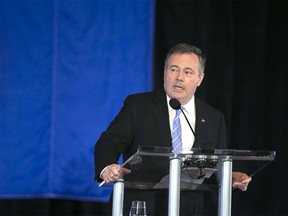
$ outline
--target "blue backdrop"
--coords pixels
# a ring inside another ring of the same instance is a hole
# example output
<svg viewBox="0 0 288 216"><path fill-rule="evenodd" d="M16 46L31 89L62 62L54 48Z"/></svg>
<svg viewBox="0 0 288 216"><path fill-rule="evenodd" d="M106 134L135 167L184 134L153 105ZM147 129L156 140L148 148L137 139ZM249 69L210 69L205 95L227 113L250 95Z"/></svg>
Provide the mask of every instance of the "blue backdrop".
<svg viewBox="0 0 288 216"><path fill-rule="evenodd" d="M154 0L129 1L125 0L65 1L34 1L27 0L23 1L0 1L0 8L0 160L0 198L56 197L102 201L107 200L111 190L106 188L100 189L93 180L94 176L93 151L94 145L100 134L119 111L124 99L128 94L151 90L152 86L152 62L154 7Z"/></svg>

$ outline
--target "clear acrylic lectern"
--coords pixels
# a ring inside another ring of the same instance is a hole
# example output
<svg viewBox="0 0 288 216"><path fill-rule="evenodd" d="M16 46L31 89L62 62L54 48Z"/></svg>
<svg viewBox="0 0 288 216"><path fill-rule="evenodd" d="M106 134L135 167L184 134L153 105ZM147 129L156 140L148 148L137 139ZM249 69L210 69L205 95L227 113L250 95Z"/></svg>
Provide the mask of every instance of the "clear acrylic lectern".
<svg viewBox="0 0 288 216"><path fill-rule="evenodd" d="M254 175L262 169L268 164L273 161L276 153L275 151L236 150L224 149L192 149L179 154L173 153L171 148L166 147L144 146L139 146L137 152L124 162L120 167L126 167L132 170L131 174L124 176L124 178L114 183L113 196L113 207L112 212L113 216L122 216L123 212L124 188L149 189L160 189L167 188L169 191L168 216L178 216L180 211L179 207L180 201L180 190L205 190L218 189L219 196L218 205L218 216L231 216L232 184L232 172L236 171L245 173L250 176ZM157 166L156 162L166 165L167 169L160 173L161 178L155 179L155 175L149 175L149 172L153 173L153 169ZM213 175L215 181L209 181Z"/></svg>

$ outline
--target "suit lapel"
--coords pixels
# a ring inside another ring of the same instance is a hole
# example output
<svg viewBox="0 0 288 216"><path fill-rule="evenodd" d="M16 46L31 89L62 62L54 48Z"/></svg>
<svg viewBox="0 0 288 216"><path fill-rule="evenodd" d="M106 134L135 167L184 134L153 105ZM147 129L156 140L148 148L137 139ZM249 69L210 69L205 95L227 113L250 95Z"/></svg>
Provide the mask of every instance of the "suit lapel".
<svg viewBox="0 0 288 216"><path fill-rule="evenodd" d="M155 97L154 100L154 104L152 109L153 111L153 118L155 119L155 123L157 130L157 132L160 137L161 143L155 145L162 146L171 147L172 140L171 139L171 134L169 120L168 110L166 98L166 95L164 91L160 91L158 92L157 92Z"/></svg>
<svg viewBox="0 0 288 216"><path fill-rule="evenodd" d="M201 146L201 141L203 140L203 136L205 136L206 119L205 114L203 111L202 105L200 101L195 97L195 101L196 115L195 135L195 141L193 147L194 148L203 148L203 146Z"/></svg>

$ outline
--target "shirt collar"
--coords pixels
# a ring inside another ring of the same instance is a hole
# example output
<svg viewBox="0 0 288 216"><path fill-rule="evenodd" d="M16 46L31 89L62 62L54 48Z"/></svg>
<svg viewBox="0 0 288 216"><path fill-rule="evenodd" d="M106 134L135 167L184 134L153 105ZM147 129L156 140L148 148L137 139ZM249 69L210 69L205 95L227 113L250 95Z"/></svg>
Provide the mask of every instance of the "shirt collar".
<svg viewBox="0 0 288 216"><path fill-rule="evenodd" d="M193 96L189 102L183 106L181 107L184 107L186 112L189 114L193 114L195 111L195 99L194 94ZM168 109L169 107L169 112L173 110L174 110L169 104L169 102L171 98L166 94Z"/></svg>
<svg viewBox="0 0 288 216"><path fill-rule="evenodd" d="M192 115L195 109L195 99L194 94L192 98L187 104L186 104L183 106L188 114Z"/></svg>

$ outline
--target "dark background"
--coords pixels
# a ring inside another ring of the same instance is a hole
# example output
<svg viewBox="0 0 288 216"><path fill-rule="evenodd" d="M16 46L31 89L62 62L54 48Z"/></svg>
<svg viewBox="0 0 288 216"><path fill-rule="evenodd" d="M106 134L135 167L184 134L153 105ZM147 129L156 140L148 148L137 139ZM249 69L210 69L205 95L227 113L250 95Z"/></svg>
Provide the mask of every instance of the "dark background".
<svg viewBox="0 0 288 216"><path fill-rule="evenodd" d="M287 155L288 133L287 122L288 118L287 103L288 99L287 78L288 57L287 53L288 45L288 5L286 1L158 1L156 17L155 66L155 88L161 86L163 74L158 72L163 70L163 61L167 50L176 43L183 42L194 44L202 49L207 57L207 63L204 81L195 95L223 111L226 117L228 140L231 148L236 149L275 150L277 154L274 162L269 165L254 177L247 192L237 192L233 194L233 215L288 215L287 200L288 202L287 178L286 153Z"/></svg>
<svg viewBox="0 0 288 216"><path fill-rule="evenodd" d="M204 81L196 93L198 97L223 111L226 117L229 146L235 149L275 150L277 154L274 162L269 165L254 177L248 189L245 193L237 191L233 195L233 215L288 215L287 203L288 199L287 181L288 173L286 161L288 134L287 88L288 48L288 5L286 1L156 1L155 47L154 58L154 88L156 89L162 86L164 58L169 48L177 43L183 42L193 44L202 49L207 57L207 63ZM101 215L106 205L105 203L86 202L51 199L35 199L31 200L0 200L0 215Z"/></svg>

